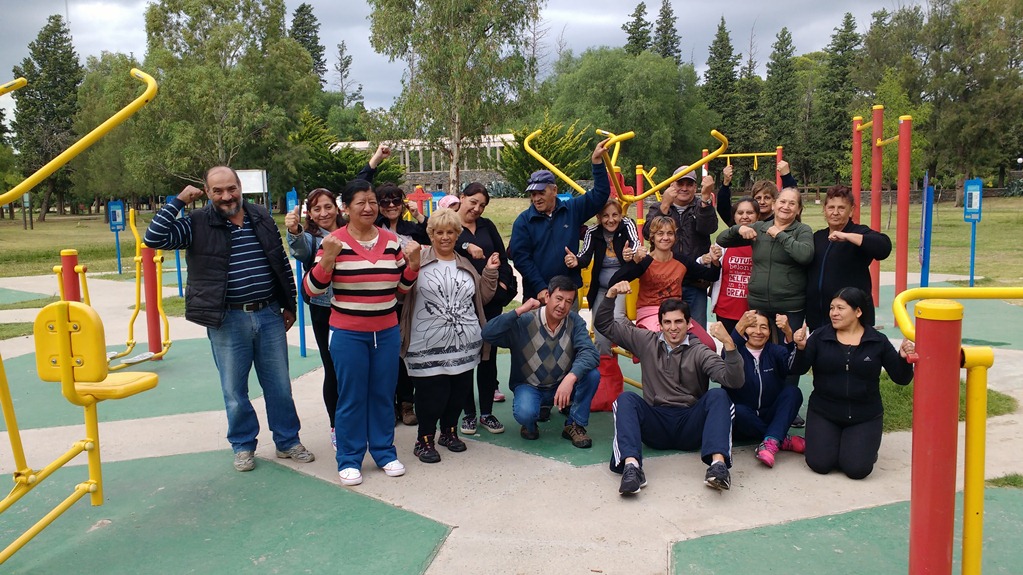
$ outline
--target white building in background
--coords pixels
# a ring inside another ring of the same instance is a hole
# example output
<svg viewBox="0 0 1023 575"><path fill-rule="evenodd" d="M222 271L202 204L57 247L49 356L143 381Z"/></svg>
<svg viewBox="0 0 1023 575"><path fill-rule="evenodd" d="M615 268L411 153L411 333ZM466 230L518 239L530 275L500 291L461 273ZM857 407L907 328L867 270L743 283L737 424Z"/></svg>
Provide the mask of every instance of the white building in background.
<svg viewBox="0 0 1023 575"><path fill-rule="evenodd" d="M449 167L446 155L431 149L428 143L420 140L399 140L387 142L392 150L392 158L405 167L407 173L449 172ZM490 161L500 161L502 149L507 145L514 145L514 136L510 134L484 135L478 145L462 148L462 170L477 170L486 169ZM371 153L374 148L369 141L351 141L349 142L337 142L330 147L332 152L345 147L364 152Z"/></svg>

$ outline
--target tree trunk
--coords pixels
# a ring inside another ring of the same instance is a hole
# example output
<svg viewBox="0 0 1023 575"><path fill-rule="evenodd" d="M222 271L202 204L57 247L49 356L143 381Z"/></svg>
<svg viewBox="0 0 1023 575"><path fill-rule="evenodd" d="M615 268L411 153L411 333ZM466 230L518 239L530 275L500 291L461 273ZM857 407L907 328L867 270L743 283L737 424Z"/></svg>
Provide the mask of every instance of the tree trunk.
<svg viewBox="0 0 1023 575"><path fill-rule="evenodd" d="M957 178L956 181L955 199L954 204L955 207L963 207L964 196L965 180L969 177L968 173L967 176L963 178Z"/></svg>
<svg viewBox="0 0 1023 575"><path fill-rule="evenodd" d="M449 182L448 193L454 195L458 195L459 191L461 154L461 125L459 113L456 110L451 138L450 151Z"/></svg>
<svg viewBox="0 0 1023 575"><path fill-rule="evenodd" d="M54 183L52 179L49 179L42 197L40 207L40 213L37 219L38 222L45 222L45 218L49 207L50 200L54 190Z"/></svg>

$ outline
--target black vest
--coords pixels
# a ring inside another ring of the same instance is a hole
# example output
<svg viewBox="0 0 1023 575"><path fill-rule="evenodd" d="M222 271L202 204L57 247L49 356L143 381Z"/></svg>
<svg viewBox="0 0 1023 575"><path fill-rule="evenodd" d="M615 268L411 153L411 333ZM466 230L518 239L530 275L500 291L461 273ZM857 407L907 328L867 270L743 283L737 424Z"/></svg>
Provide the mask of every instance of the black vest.
<svg viewBox="0 0 1023 575"><path fill-rule="evenodd" d="M186 251L186 258L188 269L188 281L186 293L186 319L203 326L217 328L221 325L225 314L225 302L231 247L231 231L225 219L215 209L210 201L204 208L190 212L192 240ZM243 207L259 242L267 258L275 279L275 296L281 307L294 313L296 309L296 286L289 260L285 254L282 240L276 224L266 209L256 204L241 202Z"/></svg>

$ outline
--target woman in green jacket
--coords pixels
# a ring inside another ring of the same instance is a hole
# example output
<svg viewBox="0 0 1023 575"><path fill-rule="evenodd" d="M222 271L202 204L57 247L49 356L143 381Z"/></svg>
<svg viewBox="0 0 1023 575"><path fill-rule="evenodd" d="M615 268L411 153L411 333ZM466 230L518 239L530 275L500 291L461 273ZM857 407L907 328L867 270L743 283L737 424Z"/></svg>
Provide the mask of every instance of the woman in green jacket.
<svg viewBox="0 0 1023 575"><path fill-rule="evenodd" d="M774 221L759 221L744 225L735 225L719 234L717 242L721 247L752 246L753 265L748 292L749 308L765 314L771 319L770 325L774 325L774 315L784 314L789 318L790 326L802 326L805 315L805 292L808 266L812 263L814 254L813 233L810 227L798 220L803 208L801 195L796 188L784 188L774 201Z"/></svg>

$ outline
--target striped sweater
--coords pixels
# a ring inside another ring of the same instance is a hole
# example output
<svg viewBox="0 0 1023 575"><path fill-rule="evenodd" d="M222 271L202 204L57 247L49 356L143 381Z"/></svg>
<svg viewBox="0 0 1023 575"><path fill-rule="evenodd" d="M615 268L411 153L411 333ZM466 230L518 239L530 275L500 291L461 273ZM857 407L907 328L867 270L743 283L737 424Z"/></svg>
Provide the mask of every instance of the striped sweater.
<svg viewBox="0 0 1023 575"><path fill-rule="evenodd" d="M352 237L345 226L331 233L344 244L335 261L332 271L326 270L318 264L322 256L322 247L318 252L313 265L303 284L307 294L313 296L325 293L329 285L333 288L332 311L329 324L335 328L363 332L374 332L397 326L398 320L395 311L397 293L406 294L417 278L418 272L409 269L397 237L389 231L378 228L378 238L372 249L368 250Z"/></svg>

